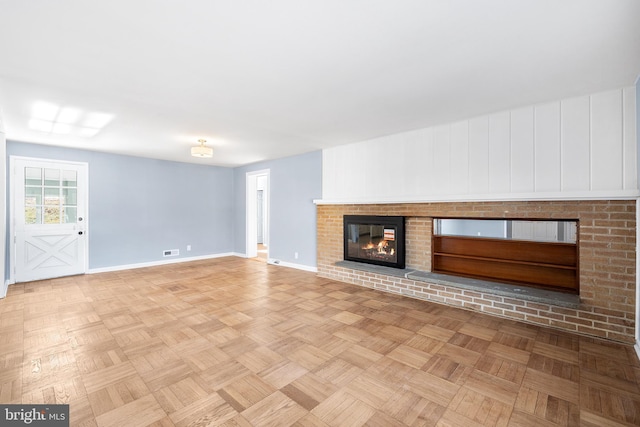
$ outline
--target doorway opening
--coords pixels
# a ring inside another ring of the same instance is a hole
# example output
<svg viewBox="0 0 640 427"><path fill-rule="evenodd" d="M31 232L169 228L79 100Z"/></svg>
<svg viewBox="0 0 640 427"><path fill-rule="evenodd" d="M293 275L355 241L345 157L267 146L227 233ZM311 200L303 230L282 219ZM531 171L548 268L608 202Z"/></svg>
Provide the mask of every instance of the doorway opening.
<svg viewBox="0 0 640 427"><path fill-rule="evenodd" d="M269 175L270 171L267 169L258 171L250 172L246 173L246 256L249 258L256 258L266 261L268 260L269 236Z"/></svg>

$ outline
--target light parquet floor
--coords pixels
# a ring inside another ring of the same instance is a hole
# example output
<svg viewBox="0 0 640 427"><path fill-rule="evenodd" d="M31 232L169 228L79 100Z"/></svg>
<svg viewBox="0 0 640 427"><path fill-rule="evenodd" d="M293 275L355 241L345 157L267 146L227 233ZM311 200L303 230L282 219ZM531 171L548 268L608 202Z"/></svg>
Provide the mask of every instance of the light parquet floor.
<svg viewBox="0 0 640 427"><path fill-rule="evenodd" d="M577 426L640 425L640 366L632 347L574 335L318 278L315 274L239 258L223 258L204 261L11 285L7 299L0 300L0 403L70 403L71 425L86 426L361 426Z"/></svg>

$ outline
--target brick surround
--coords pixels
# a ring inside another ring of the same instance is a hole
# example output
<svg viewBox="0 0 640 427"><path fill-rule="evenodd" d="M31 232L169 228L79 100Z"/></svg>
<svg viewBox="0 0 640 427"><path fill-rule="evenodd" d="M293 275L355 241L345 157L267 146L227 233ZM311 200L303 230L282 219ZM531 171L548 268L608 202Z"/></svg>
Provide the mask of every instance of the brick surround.
<svg viewBox="0 0 640 427"><path fill-rule="evenodd" d="M632 200L592 201L552 201L456 202L389 204L318 204L317 209L318 274L323 277L384 291L536 324L628 343L634 343L636 268L636 201ZM580 307L573 309L445 286L339 267L334 264L342 259L342 215L401 215L406 217L406 264L409 269L431 271L431 242L433 217L524 219L578 219L580 298Z"/></svg>

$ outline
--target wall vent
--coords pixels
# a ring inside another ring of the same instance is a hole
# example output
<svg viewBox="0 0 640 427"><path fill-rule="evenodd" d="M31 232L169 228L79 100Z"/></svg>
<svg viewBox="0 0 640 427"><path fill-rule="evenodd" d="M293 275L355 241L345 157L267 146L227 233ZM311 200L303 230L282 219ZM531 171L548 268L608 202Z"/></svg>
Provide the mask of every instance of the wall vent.
<svg viewBox="0 0 640 427"><path fill-rule="evenodd" d="M179 255L179 249L172 249L170 250L164 250L163 252L163 256L166 257L171 256L175 256Z"/></svg>

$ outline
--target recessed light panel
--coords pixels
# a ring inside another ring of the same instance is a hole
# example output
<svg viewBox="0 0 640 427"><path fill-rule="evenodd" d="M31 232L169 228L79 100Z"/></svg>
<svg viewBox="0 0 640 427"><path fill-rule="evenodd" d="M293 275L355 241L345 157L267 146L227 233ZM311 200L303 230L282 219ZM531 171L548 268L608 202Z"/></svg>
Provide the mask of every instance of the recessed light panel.
<svg viewBox="0 0 640 427"><path fill-rule="evenodd" d="M39 101L33 104L32 111L32 118L52 122L54 121L57 115L59 110L59 106L48 102L43 101Z"/></svg>
<svg viewBox="0 0 640 427"><path fill-rule="evenodd" d="M38 132L58 134L71 134L83 137L92 137L99 133L114 117L114 115L100 112L85 112L77 108L65 106L61 106L45 101L38 101L33 104L31 114L32 118L29 122L29 127Z"/></svg>
<svg viewBox="0 0 640 427"><path fill-rule="evenodd" d="M80 116L81 111L77 109L69 107L66 107L61 109L56 118L57 122L68 124L75 124L78 120Z"/></svg>
<svg viewBox="0 0 640 427"><path fill-rule="evenodd" d="M50 133L52 130L53 126L53 122L39 119L31 119L29 122L29 127L34 130L41 132Z"/></svg>

